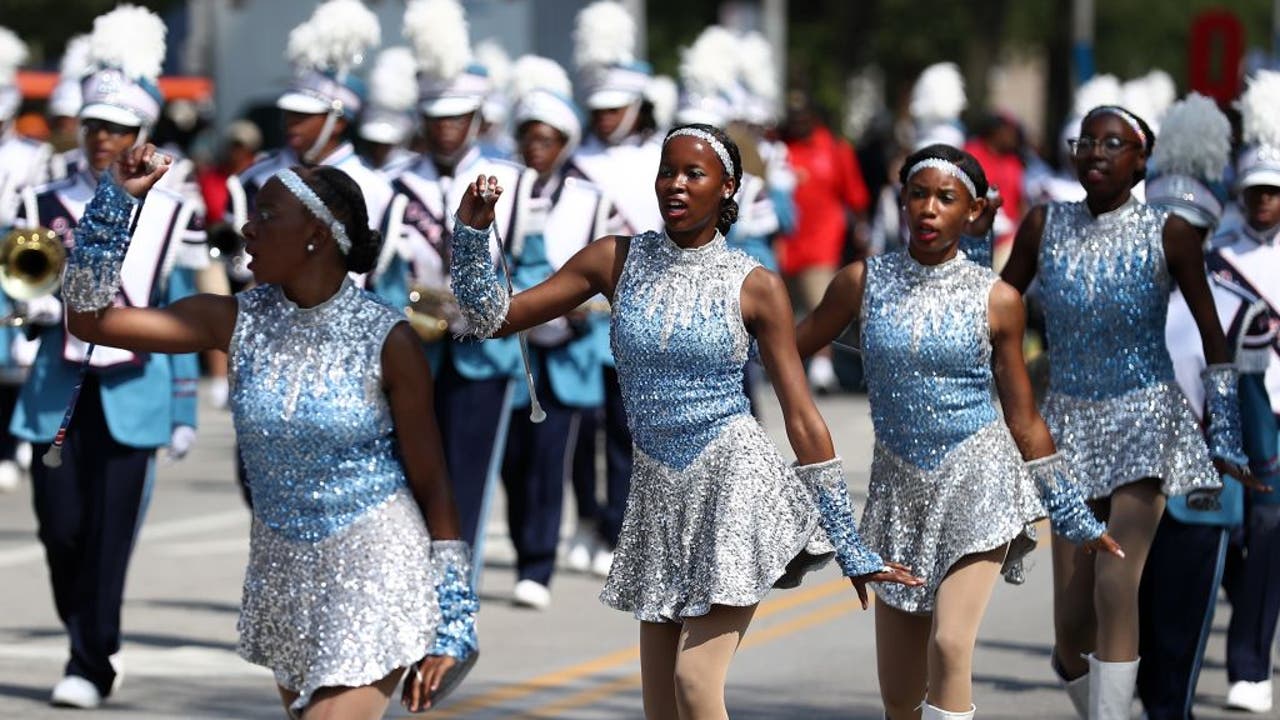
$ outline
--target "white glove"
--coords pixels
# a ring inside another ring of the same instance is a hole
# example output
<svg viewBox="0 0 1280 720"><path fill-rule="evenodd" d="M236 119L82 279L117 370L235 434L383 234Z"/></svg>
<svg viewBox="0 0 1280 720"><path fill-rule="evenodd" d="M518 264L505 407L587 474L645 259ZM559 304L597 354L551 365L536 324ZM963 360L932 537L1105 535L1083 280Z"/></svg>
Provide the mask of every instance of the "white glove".
<svg viewBox="0 0 1280 720"><path fill-rule="evenodd" d="M185 425L178 425L173 428L169 445L166 454L168 460L175 461L183 459L189 452L194 445L197 434L195 428Z"/></svg>
<svg viewBox="0 0 1280 720"><path fill-rule="evenodd" d="M22 305L23 314L27 323L32 325L51 326L60 324L63 314L63 305L61 300L53 295L46 295L25 301Z"/></svg>

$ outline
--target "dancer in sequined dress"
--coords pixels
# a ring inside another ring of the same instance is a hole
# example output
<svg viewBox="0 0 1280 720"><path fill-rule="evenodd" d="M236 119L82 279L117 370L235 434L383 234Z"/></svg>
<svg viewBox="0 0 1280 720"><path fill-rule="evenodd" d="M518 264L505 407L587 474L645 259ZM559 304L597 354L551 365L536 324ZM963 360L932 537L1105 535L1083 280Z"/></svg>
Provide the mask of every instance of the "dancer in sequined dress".
<svg viewBox="0 0 1280 720"><path fill-rule="evenodd" d="M1130 188L1143 178L1155 137L1145 122L1120 106L1099 106L1086 115L1072 147L1078 177L1088 196L1080 203L1054 203L1033 209L1020 228L1002 277L1021 292L1038 277L1050 351L1050 384L1042 411L1061 452L1072 464L1086 496L1128 556L1088 555L1081 548L1054 540L1055 614L1054 665L1081 717L1128 719L1138 665L1138 592L1140 576L1168 496L1196 493L1192 499L1212 503L1221 487L1218 469L1252 480L1241 445L1236 376L1207 283L1198 233L1185 221L1133 199ZM1169 296L1175 281L1196 319L1208 365L1204 375L1208 445L1189 404L1176 386L1164 335Z"/></svg>
<svg viewBox="0 0 1280 720"><path fill-rule="evenodd" d="M432 386L426 358L402 314L355 285L347 272L366 272L377 257L381 239L369 226L359 186L342 171L329 167L285 169L263 184L244 232L257 287L235 297L198 295L159 310L111 306L129 239L129 215L166 168L146 169L155 147L148 145L123 154L102 179L78 229L64 284L69 330L87 341L154 353L225 350L231 358L231 409L254 501L250 556L240 620L240 654L251 662L273 668L283 702L291 714L352 718L380 718L400 678L411 665L416 679L405 683L405 705L418 708L446 674L477 651L474 623L477 601L470 585L469 548L458 537L458 521L443 466L439 436L431 409Z"/></svg>
<svg viewBox="0 0 1280 720"><path fill-rule="evenodd" d="M830 343L852 322L858 322L876 440L868 501L861 528L868 545L882 556L912 567L926 580L920 587L877 585L876 628L881 694L889 719L909 718L922 708L924 719L972 718L971 663L978 627L1002 566L1008 580L1021 582L1021 558L1036 545L1029 524L1048 514L1055 532L1090 549L1121 553L1085 505L1068 464L1056 451L1046 426L1036 411L1022 354L1024 308L1018 294L989 269L970 261L958 247L968 224L984 212L987 182L980 165L970 154L946 145L931 145L908 157L900 170L904 212L910 232L908 248L842 268L813 314L796 329L799 351L805 356Z"/></svg>
<svg viewBox="0 0 1280 720"><path fill-rule="evenodd" d="M839 564L865 602L866 582L918 583L903 566L884 562L858 539L840 459L835 457L829 433L809 394L794 343L791 310L781 281L742 253L729 249L723 236L737 217L733 197L741 170L736 146L719 129L693 124L668 133L654 186L666 229L632 237L609 236L589 244L546 281L511 298L499 284L486 255L494 199L501 191L494 178L478 178L460 204L452 260L455 293L475 332L483 336L506 335L565 314L600 292L612 301L612 343L634 443L634 473L620 540L601 600L640 619L644 712L651 718L724 718L724 676L756 606L822 528L831 537ZM756 346L773 380L799 467L788 466L751 415L742 384L743 366Z"/></svg>

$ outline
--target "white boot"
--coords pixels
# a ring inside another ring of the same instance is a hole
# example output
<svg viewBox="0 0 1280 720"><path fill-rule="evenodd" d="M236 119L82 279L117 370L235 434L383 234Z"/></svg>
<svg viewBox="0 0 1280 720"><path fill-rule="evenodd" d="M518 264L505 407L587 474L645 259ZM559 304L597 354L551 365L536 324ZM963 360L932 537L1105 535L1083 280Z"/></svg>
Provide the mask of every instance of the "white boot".
<svg viewBox="0 0 1280 720"><path fill-rule="evenodd" d="M1051 667L1063 686L1076 712L1077 717L1081 720L1089 720L1089 677L1088 673L1071 680L1066 680L1066 674L1059 661L1055 647L1050 659Z"/></svg>
<svg viewBox="0 0 1280 720"><path fill-rule="evenodd" d="M1089 681L1089 720L1130 720L1139 661L1109 662L1100 661L1091 653L1088 658L1090 666Z"/></svg>
<svg viewBox="0 0 1280 720"><path fill-rule="evenodd" d="M970 709L966 712L953 712L940 709L926 702L922 707L922 713L921 720L970 720L975 716L976 707L971 704Z"/></svg>

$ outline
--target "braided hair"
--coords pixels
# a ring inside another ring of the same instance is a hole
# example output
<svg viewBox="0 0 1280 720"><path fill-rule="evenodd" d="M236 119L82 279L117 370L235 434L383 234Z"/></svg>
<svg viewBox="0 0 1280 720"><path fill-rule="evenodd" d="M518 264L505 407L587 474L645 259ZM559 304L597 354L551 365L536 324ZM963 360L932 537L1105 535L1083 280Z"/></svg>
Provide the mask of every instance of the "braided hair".
<svg viewBox="0 0 1280 720"><path fill-rule="evenodd" d="M726 177L733 177L735 190L740 187L743 173L741 155L738 145L720 128L708 124L694 123L673 127L667 134L664 140L664 146L676 132L687 129L700 131L708 134L723 146L729 157L731 168L725 168ZM739 206L734 197L722 198L716 228L723 235L727 235L731 227L738 220Z"/></svg>
<svg viewBox="0 0 1280 720"><path fill-rule="evenodd" d="M380 232L371 228L366 204L360 187L352 178L340 169L329 166L319 166L308 169L301 177L343 225L351 242L351 247L345 258L347 271L355 273L366 273L374 269L381 250L383 239Z"/></svg>

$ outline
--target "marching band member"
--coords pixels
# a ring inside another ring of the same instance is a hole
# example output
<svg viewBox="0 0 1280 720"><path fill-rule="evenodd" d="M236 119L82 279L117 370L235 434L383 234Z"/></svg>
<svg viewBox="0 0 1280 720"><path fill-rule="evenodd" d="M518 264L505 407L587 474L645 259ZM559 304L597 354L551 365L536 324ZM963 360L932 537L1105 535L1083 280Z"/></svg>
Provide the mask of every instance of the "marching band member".
<svg viewBox="0 0 1280 720"><path fill-rule="evenodd" d="M538 425L530 421L528 397L513 407L502 476L508 495L508 523L517 553L518 580L514 594L515 602L535 608L546 608L559 535L563 491L581 411L597 408L603 401L603 370L597 344L590 334L590 319L581 313L571 319L559 318L532 329L528 334L538 391L547 419ZM605 235L610 207L594 185L570 175L567 163L583 134L567 74L557 63L543 57L523 56L513 66L514 123L520 159L538 174L529 201L526 233L511 248L515 289L524 290L546 279L592 239ZM580 525L590 526L599 510L593 483L575 487Z"/></svg>
<svg viewBox="0 0 1280 720"><path fill-rule="evenodd" d="M28 53L26 45L10 30L0 27L0 229L12 227L18 207L18 194L21 189L39 184L46 180L51 147L47 144L17 135L13 122L23 100L16 82L17 69L26 60Z"/></svg>
<svg viewBox="0 0 1280 720"><path fill-rule="evenodd" d="M450 300L448 266L450 239L454 226L450 210L467 189L466 179L482 172L498 176L511 191L498 206L499 227L504 243L522 243L527 203L537 173L511 162L483 158L477 143L481 105L491 89L484 69L474 63L464 11L457 0L412 0L406 8L403 25L418 60L419 108L428 149L397 177L394 189L408 199L403 218L403 248L412 268L413 282L427 294L440 297L434 312L447 326L426 339L435 374L435 407L444 446L444 454L458 507L463 538L475 546L477 577L483 562L483 529L492 487L496 484L506 437L513 392L511 380L520 367L520 353L514 338L490 343L454 338L465 329ZM498 263L498 253L510 251L493 243L493 262Z"/></svg>
<svg viewBox="0 0 1280 720"><path fill-rule="evenodd" d="M493 159L514 160L517 150L508 126L512 100L508 93L512 70L512 60L505 50L496 40L486 39L475 46L475 59L477 64L484 68L489 79L490 89L480 109L481 125L478 135L478 144L484 157Z"/></svg>
<svg viewBox="0 0 1280 720"><path fill-rule="evenodd" d="M135 536L145 512L155 450L167 446L170 457L184 456L195 439L197 365L194 356L129 351L105 346L93 348L64 329L61 317L39 328L40 348L12 419L11 432L35 445L32 472L35 507L58 614L69 635L71 657L50 698L53 704L91 709L117 689L123 672L115 656L120 650L120 611L126 572ZM83 82L83 105L79 112L85 164L73 177L24 193L20 223L51 228L69 248L103 174L119 154L144 141L159 116L162 100L156 81L164 57L166 28L159 17L140 7L125 5L95 19L91 41L92 72ZM132 214L136 227L121 269L122 286L105 301L118 306L140 307L163 306L192 291L188 282L166 270L197 210L180 191L157 187ZM54 440L82 365L89 362L75 415L66 432L61 466L54 467L41 462Z"/></svg>
<svg viewBox="0 0 1280 720"><path fill-rule="evenodd" d="M69 41L60 63L58 82L49 98L48 111L52 133L52 142L55 153L50 160L50 179L59 180L75 174L84 158L79 138L79 113L82 103L82 79L89 69L90 51L88 35L79 35Z"/></svg>

